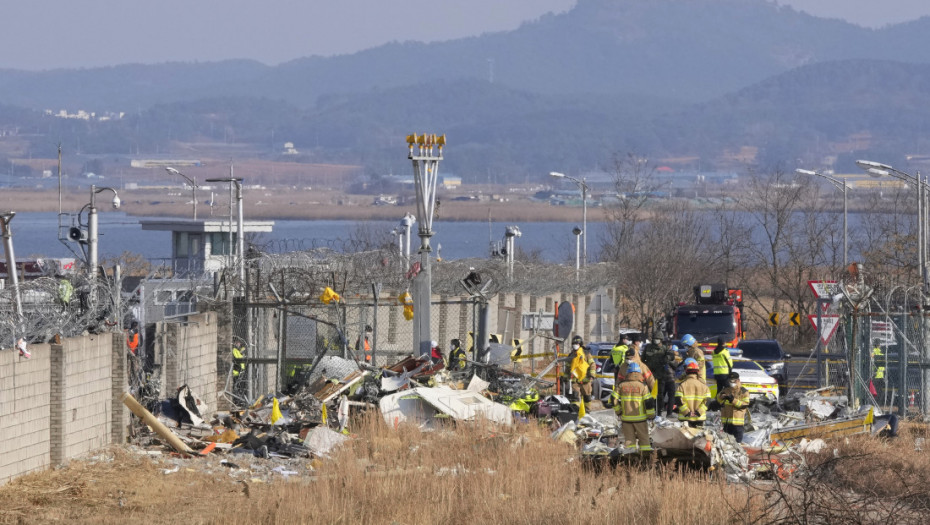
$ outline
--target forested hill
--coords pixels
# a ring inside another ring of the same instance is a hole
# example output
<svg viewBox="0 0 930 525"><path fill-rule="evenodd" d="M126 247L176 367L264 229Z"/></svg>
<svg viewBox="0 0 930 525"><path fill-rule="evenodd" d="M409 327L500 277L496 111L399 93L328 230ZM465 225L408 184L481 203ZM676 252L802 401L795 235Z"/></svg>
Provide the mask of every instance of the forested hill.
<svg viewBox="0 0 930 525"><path fill-rule="evenodd" d="M311 108L320 95L354 93L463 78L490 80L510 88L537 93L562 94L590 93L613 94L643 93L694 103L731 92L799 66L829 60L866 58L930 63L930 18L873 31L840 21L813 17L766 0L580 0L575 8L563 14L550 14L511 31L435 43L397 42L349 55L316 58L308 48L305 57L272 67L252 61L145 65L137 64L100 68L38 72L0 71L0 101L36 109L81 108L91 111L137 111L155 104L209 97L248 96L281 99L300 107Z"/></svg>

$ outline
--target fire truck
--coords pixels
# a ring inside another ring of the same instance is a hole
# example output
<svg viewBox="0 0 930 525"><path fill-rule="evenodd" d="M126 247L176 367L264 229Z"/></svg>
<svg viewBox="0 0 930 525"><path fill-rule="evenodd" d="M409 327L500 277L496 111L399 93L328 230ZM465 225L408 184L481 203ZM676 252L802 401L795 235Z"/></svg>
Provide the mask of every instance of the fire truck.
<svg viewBox="0 0 930 525"><path fill-rule="evenodd" d="M705 352L712 351L718 338L722 339L727 347L735 348L744 336L742 293L740 289L729 289L725 284L711 284L694 286L694 304L679 304L670 314L671 337L676 340L687 334L692 334Z"/></svg>

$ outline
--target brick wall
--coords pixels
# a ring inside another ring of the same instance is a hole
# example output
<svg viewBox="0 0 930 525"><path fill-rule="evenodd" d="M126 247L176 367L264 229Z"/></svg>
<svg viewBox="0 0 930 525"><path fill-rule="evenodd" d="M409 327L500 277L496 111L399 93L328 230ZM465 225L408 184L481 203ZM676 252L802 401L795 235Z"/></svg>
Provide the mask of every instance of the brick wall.
<svg viewBox="0 0 930 525"><path fill-rule="evenodd" d="M45 468L50 465L50 404L51 400L50 345L30 345L31 359L20 358L18 352L11 350L0 351L0 448L0 484L6 483L15 476Z"/></svg>

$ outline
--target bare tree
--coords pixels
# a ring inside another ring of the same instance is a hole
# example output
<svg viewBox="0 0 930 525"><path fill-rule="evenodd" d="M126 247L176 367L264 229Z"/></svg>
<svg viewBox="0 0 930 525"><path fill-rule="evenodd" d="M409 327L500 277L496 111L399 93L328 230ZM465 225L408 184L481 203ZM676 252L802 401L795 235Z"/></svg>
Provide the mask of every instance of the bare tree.
<svg viewBox="0 0 930 525"><path fill-rule="evenodd" d="M767 174L751 174L746 183L746 191L738 201L737 208L744 214L746 223L753 235L753 241L748 245L747 258L741 272L744 296L749 298L747 310L750 315L748 320L760 327L764 327L770 312L779 312L786 297L787 290L783 284L785 271L793 256L793 239L802 236L802 229L797 214L801 209L810 190L810 181L793 176L777 169ZM772 337L777 334L772 330Z"/></svg>
<svg viewBox="0 0 930 525"><path fill-rule="evenodd" d="M707 222L701 219L702 212L667 207L653 209L648 222L644 222L635 233L636 237L621 258L615 262L620 294L627 313L644 328L661 324L672 305L688 296L695 282L699 281L708 273L711 256L707 249L709 235Z"/></svg>
<svg viewBox="0 0 930 525"><path fill-rule="evenodd" d="M619 202L607 209L607 216L605 238L601 251L603 260L616 261L622 258L635 239L636 229L646 218L645 210L660 186L655 179L655 170L648 164L648 159L631 154L615 159L614 186Z"/></svg>

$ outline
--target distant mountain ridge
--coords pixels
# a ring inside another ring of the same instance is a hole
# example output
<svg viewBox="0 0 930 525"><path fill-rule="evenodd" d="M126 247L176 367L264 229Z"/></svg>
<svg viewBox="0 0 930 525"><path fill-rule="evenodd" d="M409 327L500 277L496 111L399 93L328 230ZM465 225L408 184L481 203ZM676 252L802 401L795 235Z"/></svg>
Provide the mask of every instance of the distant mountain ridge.
<svg viewBox="0 0 930 525"><path fill-rule="evenodd" d="M403 137L410 132L444 132L451 141L444 167L469 180L526 180L554 169L564 171L610 166L614 154L638 153L653 158L678 157L677 170L733 169L748 164L770 166L801 160L812 166L831 156L850 170L854 154L893 161L926 150L924 123L930 120L930 18L878 30L817 18L762 0L581 0L571 12L546 16L512 31L431 44L394 43L350 55L299 59L274 67L246 60L198 64L175 63L42 72L0 71L0 131L17 128L29 143L23 156L52 157L58 142L77 145L88 155L166 153L195 144L241 144L247 151L273 156L281 142L294 142L306 160L363 164L371 174L397 171L405 159ZM44 117L40 110L126 111L122 119L100 122ZM494 59L494 82L488 78L488 59Z"/></svg>
<svg viewBox="0 0 930 525"><path fill-rule="evenodd" d="M272 67L245 60L204 63L133 64L102 68L34 72L0 70L0 101L41 110L75 106L98 111L135 111L155 104L218 96L252 96L280 99L301 107L312 107L320 96L330 93L359 92L459 78L488 79L489 59L494 61L494 81L511 88L540 93L644 93L693 103L728 93L799 66L821 61L862 58L930 63L930 18L876 30L863 28L838 20L816 18L765 0L579 0L575 8L563 14L549 14L511 31L428 44L409 42L388 44L349 55L302 58Z"/></svg>

